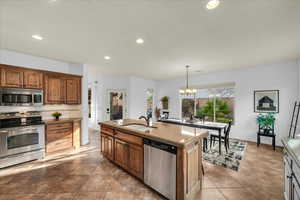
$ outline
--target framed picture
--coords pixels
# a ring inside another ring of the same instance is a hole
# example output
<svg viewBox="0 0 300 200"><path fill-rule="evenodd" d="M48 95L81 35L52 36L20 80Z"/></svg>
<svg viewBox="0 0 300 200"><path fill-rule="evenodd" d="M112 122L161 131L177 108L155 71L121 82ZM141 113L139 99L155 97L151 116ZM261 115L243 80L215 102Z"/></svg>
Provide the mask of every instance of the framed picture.
<svg viewBox="0 0 300 200"><path fill-rule="evenodd" d="M258 91L254 91L254 112L261 113L279 113L279 90L256 90Z"/></svg>

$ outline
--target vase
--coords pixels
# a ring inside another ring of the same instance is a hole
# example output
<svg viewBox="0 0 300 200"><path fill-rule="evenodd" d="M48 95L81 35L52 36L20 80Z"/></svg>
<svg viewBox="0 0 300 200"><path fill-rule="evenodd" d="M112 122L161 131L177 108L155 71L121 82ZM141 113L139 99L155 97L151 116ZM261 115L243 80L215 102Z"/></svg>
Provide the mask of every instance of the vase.
<svg viewBox="0 0 300 200"><path fill-rule="evenodd" d="M57 122L59 120L59 116L56 116L55 119Z"/></svg>

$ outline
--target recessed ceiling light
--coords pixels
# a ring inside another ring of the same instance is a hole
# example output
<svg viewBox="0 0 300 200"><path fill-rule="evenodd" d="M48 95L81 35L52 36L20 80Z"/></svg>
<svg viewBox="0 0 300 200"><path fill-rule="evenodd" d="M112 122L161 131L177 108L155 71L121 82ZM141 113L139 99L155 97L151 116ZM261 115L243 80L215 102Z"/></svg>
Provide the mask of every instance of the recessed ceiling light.
<svg viewBox="0 0 300 200"><path fill-rule="evenodd" d="M106 60L110 60L112 58L109 56L104 56L105 61Z"/></svg>
<svg viewBox="0 0 300 200"><path fill-rule="evenodd" d="M136 41L137 44L143 44L144 42L145 41L141 38L138 38Z"/></svg>
<svg viewBox="0 0 300 200"><path fill-rule="evenodd" d="M33 38L37 40L43 40L43 37L39 35L32 35L32 39Z"/></svg>
<svg viewBox="0 0 300 200"><path fill-rule="evenodd" d="M214 9L219 6L220 2L220 0L209 0L206 6L206 8L210 10Z"/></svg>

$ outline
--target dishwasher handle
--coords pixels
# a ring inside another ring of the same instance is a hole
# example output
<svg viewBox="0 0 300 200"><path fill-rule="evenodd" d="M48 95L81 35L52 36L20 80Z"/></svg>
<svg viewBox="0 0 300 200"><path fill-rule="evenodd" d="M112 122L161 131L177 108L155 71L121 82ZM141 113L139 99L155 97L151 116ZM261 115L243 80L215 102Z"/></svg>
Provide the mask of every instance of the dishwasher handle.
<svg viewBox="0 0 300 200"><path fill-rule="evenodd" d="M144 139L144 144L158 149L174 154L177 154L177 147L172 145L167 144L153 140L148 139Z"/></svg>

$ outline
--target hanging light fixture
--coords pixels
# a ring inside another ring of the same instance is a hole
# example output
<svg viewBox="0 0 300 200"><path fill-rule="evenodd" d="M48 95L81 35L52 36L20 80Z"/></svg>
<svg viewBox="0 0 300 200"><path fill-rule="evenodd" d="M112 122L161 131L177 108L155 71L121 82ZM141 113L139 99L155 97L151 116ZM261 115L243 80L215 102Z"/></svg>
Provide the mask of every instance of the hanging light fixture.
<svg viewBox="0 0 300 200"><path fill-rule="evenodd" d="M183 95L193 95L198 91L195 89L189 88L189 84L188 79L189 78L188 75L188 70L190 66L187 65L186 68L186 88L184 89L180 89L179 93Z"/></svg>

